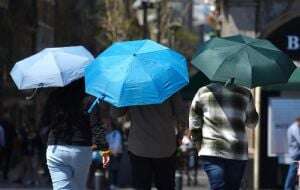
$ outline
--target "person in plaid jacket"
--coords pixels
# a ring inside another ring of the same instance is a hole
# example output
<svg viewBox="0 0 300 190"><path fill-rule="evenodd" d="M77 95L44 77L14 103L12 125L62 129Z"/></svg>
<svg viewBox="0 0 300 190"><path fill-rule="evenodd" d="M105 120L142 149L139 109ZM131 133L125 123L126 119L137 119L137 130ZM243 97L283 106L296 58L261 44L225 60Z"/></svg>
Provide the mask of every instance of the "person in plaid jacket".
<svg viewBox="0 0 300 190"><path fill-rule="evenodd" d="M246 127L253 128L255 127L258 121L258 115L255 109L251 92L247 89L236 85L225 85L221 83L212 83L208 85L200 88L193 99L189 115L189 128L191 132L192 138L199 150L198 153L203 162L203 167L209 178L211 189L215 189L238 190L241 182L248 157L248 145L246 131Z"/></svg>

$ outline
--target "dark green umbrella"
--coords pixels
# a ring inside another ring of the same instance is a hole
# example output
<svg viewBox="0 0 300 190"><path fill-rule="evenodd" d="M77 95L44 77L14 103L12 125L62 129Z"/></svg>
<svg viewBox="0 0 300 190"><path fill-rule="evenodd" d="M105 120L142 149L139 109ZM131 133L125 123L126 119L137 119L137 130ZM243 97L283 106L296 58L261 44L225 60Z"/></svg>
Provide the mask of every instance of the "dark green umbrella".
<svg viewBox="0 0 300 190"><path fill-rule="evenodd" d="M195 94L196 94L200 87L202 87L210 83L209 79L200 71L199 70L196 74L191 77L190 76L189 84L182 89L181 92L182 96L184 100L192 100Z"/></svg>
<svg viewBox="0 0 300 190"><path fill-rule="evenodd" d="M287 82L295 67L291 59L267 40L257 39L252 38L240 35L223 38L215 38L205 43L200 47L192 61L192 64L203 72L210 80L215 81L225 82L230 79L234 79L234 83L251 88L254 87Z"/></svg>
<svg viewBox="0 0 300 190"><path fill-rule="evenodd" d="M265 87L264 89L269 90L300 90L300 69L298 66L293 72L289 79L287 83L282 84L270 85Z"/></svg>

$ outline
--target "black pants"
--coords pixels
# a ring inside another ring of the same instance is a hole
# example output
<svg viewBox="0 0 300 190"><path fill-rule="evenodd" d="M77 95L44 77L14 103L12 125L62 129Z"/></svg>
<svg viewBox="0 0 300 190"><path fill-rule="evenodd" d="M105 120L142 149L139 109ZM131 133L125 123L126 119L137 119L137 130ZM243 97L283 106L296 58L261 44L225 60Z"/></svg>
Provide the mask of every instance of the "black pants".
<svg viewBox="0 0 300 190"><path fill-rule="evenodd" d="M133 186L135 189L142 190L151 190L152 180L153 178L155 185L158 190L174 190L175 186L175 175L176 159L175 154L170 157L162 158L149 158L137 156L129 152L130 160L132 166L132 170Z"/></svg>

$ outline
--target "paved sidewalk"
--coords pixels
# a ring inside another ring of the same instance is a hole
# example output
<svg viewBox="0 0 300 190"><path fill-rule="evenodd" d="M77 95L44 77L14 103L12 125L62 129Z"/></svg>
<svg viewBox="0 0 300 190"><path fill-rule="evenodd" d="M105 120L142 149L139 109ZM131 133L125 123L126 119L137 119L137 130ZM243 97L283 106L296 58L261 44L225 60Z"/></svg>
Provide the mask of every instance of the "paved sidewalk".
<svg viewBox="0 0 300 190"><path fill-rule="evenodd" d="M187 181L186 176L184 176L183 183L183 190L207 190L208 188L208 182L206 174L202 171L200 170L198 174L198 180L197 178L198 184L197 186L187 186ZM0 190L51 190L52 188L46 186L32 187L27 187L25 188L19 185L11 183L5 183L4 181L0 181ZM119 188L119 190L134 190L131 188ZM155 188L152 189L155 190Z"/></svg>

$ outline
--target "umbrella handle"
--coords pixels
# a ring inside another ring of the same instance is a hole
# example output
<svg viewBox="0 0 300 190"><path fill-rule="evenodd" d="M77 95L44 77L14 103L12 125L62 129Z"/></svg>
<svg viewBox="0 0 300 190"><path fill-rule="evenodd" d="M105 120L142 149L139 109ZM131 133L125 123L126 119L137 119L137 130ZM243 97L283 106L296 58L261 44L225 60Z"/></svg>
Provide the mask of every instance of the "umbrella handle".
<svg viewBox="0 0 300 190"><path fill-rule="evenodd" d="M93 102L93 104L89 107L88 112L90 114L97 103L99 103L99 97L97 97Z"/></svg>
<svg viewBox="0 0 300 190"><path fill-rule="evenodd" d="M29 96L26 96L26 100L30 100L34 98L39 88L35 88L34 92Z"/></svg>
<svg viewBox="0 0 300 190"><path fill-rule="evenodd" d="M226 81L225 86L226 87L233 85L234 83L235 78L232 77Z"/></svg>

